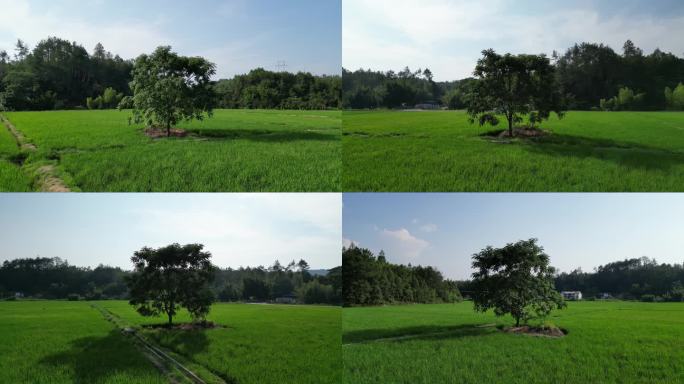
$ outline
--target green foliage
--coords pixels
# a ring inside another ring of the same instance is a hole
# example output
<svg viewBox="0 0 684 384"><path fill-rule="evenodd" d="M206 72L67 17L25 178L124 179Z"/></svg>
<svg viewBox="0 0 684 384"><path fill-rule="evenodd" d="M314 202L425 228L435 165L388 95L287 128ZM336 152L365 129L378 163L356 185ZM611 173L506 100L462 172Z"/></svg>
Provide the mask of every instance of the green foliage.
<svg viewBox="0 0 684 384"><path fill-rule="evenodd" d="M668 109L677 110L684 110L684 83L679 83L676 88L672 90L668 87L665 88L664 94L666 102Z"/></svg>
<svg viewBox="0 0 684 384"><path fill-rule="evenodd" d="M581 291L585 297L598 296L607 292L612 297L627 300L639 300L644 294L673 301L680 301L681 287L680 282L684 280L684 264L659 264L653 259L642 257L613 262L599 266L592 272L584 272L580 269L567 273L562 273L556 277L556 288L561 291Z"/></svg>
<svg viewBox="0 0 684 384"><path fill-rule="evenodd" d="M343 308L342 325L343 384L397 383L584 383L679 382L681 377L679 363L684 357L681 341L684 337L684 304L595 301L568 303L568 309L553 314L553 323L570 333L562 339L524 336L502 332L492 325L510 326L514 321L509 317L497 318L491 313L474 313L472 303ZM388 337L406 337L402 339L381 340Z"/></svg>
<svg viewBox="0 0 684 384"><path fill-rule="evenodd" d="M536 124L543 120L547 120L553 111L561 119L564 114L564 109L561 91L556 80L555 69L544 55L500 55L490 49L482 52L483 57L478 60L474 73L477 80L468 99L468 112L471 123L477 121L480 125L489 124L494 125L498 124L497 115L503 115L508 122L509 135L513 137L513 125L522 121L522 115L529 115L531 124Z"/></svg>
<svg viewBox="0 0 684 384"><path fill-rule="evenodd" d="M244 75L238 75L231 79L220 80L215 84L214 89L217 95L218 105L222 108L275 109L306 110L338 109L340 106L341 80L339 76L315 76L310 73L299 72L295 74L286 72L273 72L258 68Z"/></svg>
<svg viewBox="0 0 684 384"><path fill-rule="evenodd" d="M641 93L635 94L634 91L627 87L624 87L619 90L618 95L610 99L600 99L600 108L605 111L630 111L643 109L646 95L645 93Z"/></svg>
<svg viewBox="0 0 684 384"><path fill-rule="evenodd" d="M98 57L97 52L91 56L82 46L53 36L41 41L31 50L25 44L21 43L14 60L0 59L0 85L0 99L7 110L49 110L81 107L87 98L102 93L103 89L109 87L127 92L132 63L107 52ZM104 53L104 48L99 46Z"/></svg>
<svg viewBox="0 0 684 384"><path fill-rule="evenodd" d="M186 308L195 320L203 320L208 313L214 298L208 286L214 277L216 269L210 262L211 254L203 251L203 244L189 244L182 246L178 244L173 244L168 246L156 249L145 247L135 253L131 260L134 264L134 272L128 279L131 298L129 302L142 316L156 316L160 314L167 314L169 325L180 307Z"/></svg>
<svg viewBox="0 0 684 384"><path fill-rule="evenodd" d="M298 300L299 301L306 304L322 304L335 302L335 293L333 287L329 285L322 285L318 280L314 280L300 286L296 292Z"/></svg>
<svg viewBox="0 0 684 384"><path fill-rule="evenodd" d="M544 128L555 132L550 135L503 145L496 144L482 138L487 129L468 123L464 111L424 111L419 113L383 111L344 111L342 184L347 192L579 192L669 191L676 192L684 190L684 138L679 127L684 126L684 114L664 112L624 112L614 113L570 112L561 120L553 119L544 123Z"/></svg>
<svg viewBox="0 0 684 384"><path fill-rule="evenodd" d="M87 108L91 110L96 109L113 109L118 107L124 97L123 93L117 93L114 88L109 87L105 89L104 94L97 96L94 100L91 96L86 98L86 104Z"/></svg>
<svg viewBox="0 0 684 384"><path fill-rule="evenodd" d="M60 384L83 383L101 383L160 384L168 383L169 379L159 372L130 340L105 320L99 312L90 307L90 303L78 301L18 301L14 302L0 302L0 337L2 341L0 345L0 383L43 383Z"/></svg>
<svg viewBox="0 0 684 384"><path fill-rule="evenodd" d="M432 267L416 267L392 264L387 262L383 251L377 257L369 250L353 246L343 249L342 259L343 263L342 278L342 286L345 306L381 305L395 303L429 303L452 302L460 300L460 293L455 283L444 279L441 273Z"/></svg>
<svg viewBox="0 0 684 384"><path fill-rule="evenodd" d="M193 192L258 191L340 191L341 163L341 111L217 110L211 120L189 123L183 127L191 134L199 136L202 140L195 139L151 140L141 132L142 126L128 125L122 111L103 111L15 112L4 114L16 127L38 147L38 153L32 154L29 164L58 154L60 171L73 176L72 187L87 191L152 191ZM180 162L168 163L168 158L183 158ZM0 189L7 188L11 191L12 185L0 183Z"/></svg>
<svg viewBox="0 0 684 384"><path fill-rule="evenodd" d="M211 83L211 78L215 73L215 65L200 57L184 57L172 52L170 46L159 47L150 55L142 55L136 58L132 74L134 79L129 83L132 90L133 120L136 124L144 123L150 126L157 126L165 129L170 136L170 129L181 121L203 120L206 115L211 117L213 113L214 93Z"/></svg>
<svg viewBox="0 0 684 384"><path fill-rule="evenodd" d="M526 323L531 319L545 319L553 309L563 309L566 305L561 295L554 287L554 277L555 269L549 265L550 258L537 243L536 239L507 244L502 248L497 249L489 246L473 256L472 267L475 271L472 276L472 286L474 290L472 295L476 311L486 312L492 308L497 316L509 314L515 319L517 326L521 320Z"/></svg>

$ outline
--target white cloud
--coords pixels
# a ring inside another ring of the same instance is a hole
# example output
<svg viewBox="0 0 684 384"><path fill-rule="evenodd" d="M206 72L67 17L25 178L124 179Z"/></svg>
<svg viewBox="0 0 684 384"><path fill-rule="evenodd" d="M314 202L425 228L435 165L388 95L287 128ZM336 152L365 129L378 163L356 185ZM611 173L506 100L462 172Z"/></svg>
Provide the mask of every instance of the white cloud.
<svg viewBox="0 0 684 384"><path fill-rule="evenodd" d="M314 267L332 267L340 264L341 214L340 195L328 194L231 194L227 196L218 194L187 207L176 207L148 209L133 212L137 225L137 230L142 232L148 240L148 246L161 246L173 242L185 243L194 242L203 243L213 255L215 263L222 266L244 266L267 265L277 259L283 262L304 258Z"/></svg>
<svg viewBox="0 0 684 384"><path fill-rule="evenodd" d="M388 255L396 255L402 258L414 258L420 255L423 251L429 247L429 242L414 236L405 227L400 229L394 230L385 229L381 232L382 240L384 240L384 248L388 250Z"/></svg>
<svg viewBox="0 0 684 384"><path fill-rule="evenodd" d="M106 49L125 58L134 58L145 52L150 52L159 45L171 44L170 38L161 30L164 23L162 17L155 20L122 20L106 24L93 24L74 16L58 16L42 10L38 7L32 7L28 1L12 0L0 0L0 36L10 36L0 40L0 49L12 50L17 38L21 38L32 47L41 40L51 36L56 36L71 41L76 41L84 46L90 53L98 41L102 43Z"/></svg>
<svg viewBox="0 0 684 384"><path fill-rule="evenodd" d="M418 2L407 0L344 0L343 5L343 65L348 69L369 68L377 70L400 69L407 65L414 69L430 67L438 80L450 80L470 76L481 50L491 47L501 52L550 54L555 50L562 52L576 42L604 42L619 51L626 40L631 39L647 53L658 47L681 55L684 50L684 17L655 18L648 16L639 17L632 14L618 13L609 17L602 17L590 4L571 9L559 7L554 11L542 14L534 9L527 9L522 13L518 2L513 0L495 0L475 2L468 0L425 0Z"/></svg>
<svg viewBox="0 0 684 384"><path fill-rule="evenodd" d="M358 246L360 246L360 243L357 241L352 240L347 238L343 238L343 246L346 248L348 248L353 245Z"/></svg>

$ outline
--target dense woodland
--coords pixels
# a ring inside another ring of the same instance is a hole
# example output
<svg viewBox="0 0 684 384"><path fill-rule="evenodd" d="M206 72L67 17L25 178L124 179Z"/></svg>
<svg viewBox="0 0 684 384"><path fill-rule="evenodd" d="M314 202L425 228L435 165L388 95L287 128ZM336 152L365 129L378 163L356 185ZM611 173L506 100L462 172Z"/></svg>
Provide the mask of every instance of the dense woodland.
<svg viewBox="0 0 684 384"><path fill-rule="evenodd" d="M14 298L18 295L29 298L56 299L85 299L89 300L112 299L128 299L127 277L130 273L119 268L100 265L94 269L74 266L59 258L38 258L6 260L0 268L0 298ZM211 285L215 295L220 301L246 301L269 302L281 297L290 297L301 303L310 304L340 304L342 292L341 280L342 276L340 267L325 271L310 271L307 261L301 260L297 263L293 261L286 265L282 265L277 261L271 267L242 268L238 269L218 269Z"/></svg>
<svg viewBox="0 0 684 384"><path fill-rule="evenodd" d="M602 44L584 43L574 45L563 54L556 53L549 59L553 65L568 109L587 110L684 110L684 58L657 49L650 54L645 54L629 40L623 46L622 53L617 53L610 47ZM471 78L449 82L435 82L429 69L412 71L408 67L399 72L380 72L367 70L343 71L343 107L354 109L393 108L412 108L423 103L429 107L437 105L451 109L461 109L467 106L469 93L475 80Z"/></svg>
<svg viewBox="0 0 684 384"><path fill-rule="evenodd" d="M353 245L343 249L343 269L342 274L344 306L360 306L407 303L447 303L461 301L461 296L455 281L445 280L440 272L431 267L397 265L389 263L382 251L376 256L370 250L357 247Z"/></svg>
<svg viewBox="0 0 684 384"><path fill-rule="evenodd" d="M655 260L644 257L610 263L599 267L594 272L584 272L580 269L567 273L560 274L556 279L556 286L559 291L582 291L585 298L600 297L605 293L616 298L649 301L684 301L684 264L658 264Z"/></svg>
<svg viewBox="0 0 684 384"><path fill-rule="evenodd" d="M19 39L13 52L0 51L0 110L108 109L117 107L122 98L131 94L129 84L132 79L133 60L123 58L108 51L99 43L91 53L77 43L50 36L31 49ZM341 106L341 76L317 76L307 73L272 72L262 69L256 69L247 74L236 76L232 79L222 79L213 83L216 107L227 108L310 109L335 109Z"/></svg>

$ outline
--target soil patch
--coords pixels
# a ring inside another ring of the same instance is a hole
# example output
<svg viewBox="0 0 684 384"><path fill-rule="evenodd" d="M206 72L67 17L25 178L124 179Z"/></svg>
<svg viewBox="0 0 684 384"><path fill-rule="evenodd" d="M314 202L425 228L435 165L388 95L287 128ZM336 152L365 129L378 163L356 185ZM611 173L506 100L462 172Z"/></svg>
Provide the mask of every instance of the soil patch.
<svg viewBox="0 0 684 384"><path fill-rule="evenodd" d="M199 330L213 329L222 328L226 328L228 327L209 321L204 322L190 323L170 324L154 324L142 325L143 328L148 329L173 330L182 330L186 331Z"/></svg>
<svg viewBox="0 0 684 384"><path fill-rule="evenodd" d="M145 135L151 138L163 138L168 137L166 129L155 127L149 127L144 130ZM175 128L170 129L170 137L185 137L190 133L183 129Z"/></svg>
<svg viewBox="0 0 684 384"><path fill-rule="evenodd" d="M55 166L51 165L46 165L38 168L37 172L39 176L39 184L41 192L70 192L70 190L64 183L60 178L55 175L56 171Z"/></svg>
<svg viewBox="0 0 684 384"><path fill-rule="evenodd" d="M503 331L509 333L524 334L532 336L550 337L557 338L563 337L567 334L566 330L556 327L539 327L523 326L514 327L504 328Z"/></svg>
<svg viewBox="0 0 684 384"><path fill-rule="evenodd" d="M513 128L513 137L527 138L531 138L547 136L551 135L553 133L551 131L542 129L537 127L525 126ZM501 129L485 132L479 136L494 138L510 138L511 136L507 129Z"/></svg>

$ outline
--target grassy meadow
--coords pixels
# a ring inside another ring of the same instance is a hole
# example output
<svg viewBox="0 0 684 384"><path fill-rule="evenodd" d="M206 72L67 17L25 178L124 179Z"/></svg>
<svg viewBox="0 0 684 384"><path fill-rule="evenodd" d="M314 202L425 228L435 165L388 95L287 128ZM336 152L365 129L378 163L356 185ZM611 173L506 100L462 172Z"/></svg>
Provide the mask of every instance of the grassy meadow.
<svg viewBox="0 0 684 384"><path fill-rule="evenodd" d="M455 304L391 306L363 308L344 308L343 313L343 341L344 383L597 383L684 383L684 347L684 304L673 303L598 302L570 302L567 309L553 312L549 321L569 332L563 339L504 333L493 324L513 325L512 318L497 318L492 314L474 313L471 301Z"/></svg>
<svg viewBox="0 0 684 384"><path fill-rule="evenodd" d="M120 323L138 328L143 335L195 372L208 383L224 382L229 383L338 383L341 379L341 350L340 345L341 309L336 307L269 305L215 304L208 318L224 327L201 331L145 329L141 325L164 323L164 318L145 318L139 315L124 301L79 302L57 301L0 302L0 377L1 383L169 383L168 377L157 370L142 354L139 349L96 309L91 304L108 311L118 318ZM180 313L177 322L189 321L187 313Z"/></svg>
<svg viewBox="0 0 684 384"><path fill-rule="evenodd" d="M24 175L23 184L17 169L5 170L6 155L0 158L0 190L18 190L27 185L35 190L40 186L38 169L49 165L69 189L76 191L145 192L244 191L339 191L341 171L341 111L217 110L212 118L200 122L182 123L177 126L189 132L188 137L154 139L145 135L142 126L128 124L129 112L113 110L91 111L10 112L2 114L38 149L29 154L20 170ZM10 143L2 143L14 138L3 132L0 136L0 152Z"/></svg>
<svg viewBox="0 0 684 384"><path fill-rule="evenodd" d="M343 169L342 184L345 191L381 191L412 192L431 191L530 192L583 191L613 192L636 191L684 191L684 113L666 112L584 112L570 111L562 121L554 117L540 127L553 131L553 135L532 139L497 140L480 136L493 128L469 123L465 111L432 111L414 112L392 111L344 111L343 116ZM504 128L505 120L496 128Z"/></svg>

